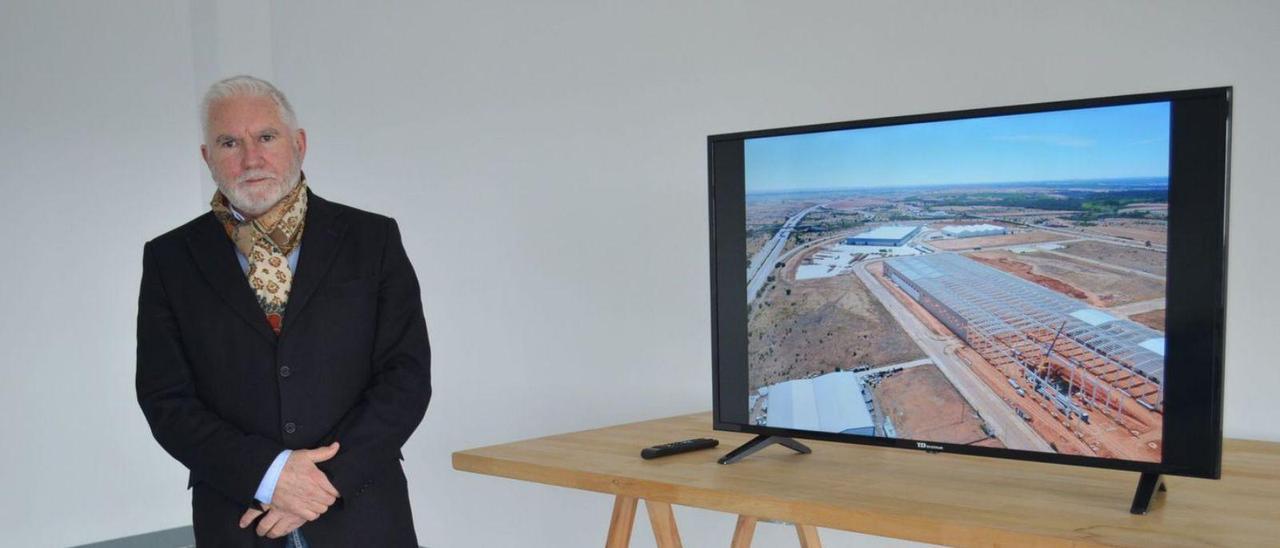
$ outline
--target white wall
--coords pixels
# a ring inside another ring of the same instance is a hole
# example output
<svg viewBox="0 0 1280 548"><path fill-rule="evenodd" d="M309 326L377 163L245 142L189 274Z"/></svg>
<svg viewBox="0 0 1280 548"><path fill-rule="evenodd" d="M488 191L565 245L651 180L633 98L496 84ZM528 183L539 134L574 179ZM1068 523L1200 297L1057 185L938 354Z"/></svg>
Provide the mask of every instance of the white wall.
<svg viewBox="0 0 1280 548"><path fill-rule="evenodd" d="M423 286L433 345L436 395L426 420L405 450L420 540L430 546L593 546L602 540L610 508L607 496L452 472L450 451L535 436L708 409L710 393L704 138L711 133L858 118L1217 85L1235 85L1226 435L1280 440L1280 427L1266 417L1280 410L1269 390L1280 383L1269 353L1280 292L1270 278L1280 267L1270 228L1277 191L1280 78L1271 67L1280 47L1280 8L1271 3L846 3L506 3L341 5L277 0L267 10L156 1L92 10L91 4L28 2L0 7L0 172L11 228L0 284L2 486L0 519L17 545L64 545L189 523L183 470L154 444L133 399L133 321L141 242L201 212L210 189L197 152L196 96L212 78L241 70L272 71L309 131L308 177L321 196L397 216ZM686 546L724 545L733 527L732 516L678 507ZM792 531L762 525L758 546L795 546ZM859 536L823 530L828 546L852 546ZM634 546L653 546L644 520L638 520Z"/></svg>
<svg viewBox="0 0 1280 548"><path fill-rule="evenodd" d="M0 270L0 496L0 529L11 532L0 544L16 546L62 546L189 522L189 502L183 499L184 474L153 442L132 394L136 307L143 241L194 216L201 178L192 78L190 19L185 4L156 0L122 9L105 3L4 2L0 8L0 192L4 213L3 266Z"/></svg>

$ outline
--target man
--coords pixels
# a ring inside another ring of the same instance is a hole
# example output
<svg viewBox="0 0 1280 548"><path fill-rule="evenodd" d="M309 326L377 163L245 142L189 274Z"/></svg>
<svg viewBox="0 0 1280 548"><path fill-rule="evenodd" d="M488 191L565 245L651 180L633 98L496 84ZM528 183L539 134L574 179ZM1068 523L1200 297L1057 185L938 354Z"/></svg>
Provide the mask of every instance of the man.
<svg viewBox="0 0 1280 548"><path fill-rule="evenodd" d="M330 202L311 192L301 170L307 141L285 96L268 82L242 75L213 84L203 101L204 143L200 150L218 187L210 211L146 244L138 314L137 398L160 446L190 470L194 529L199 546L283 546L355 546L417 546L399 450L423 418L430 396L429 347L417 280L392 219Z"/></svg>

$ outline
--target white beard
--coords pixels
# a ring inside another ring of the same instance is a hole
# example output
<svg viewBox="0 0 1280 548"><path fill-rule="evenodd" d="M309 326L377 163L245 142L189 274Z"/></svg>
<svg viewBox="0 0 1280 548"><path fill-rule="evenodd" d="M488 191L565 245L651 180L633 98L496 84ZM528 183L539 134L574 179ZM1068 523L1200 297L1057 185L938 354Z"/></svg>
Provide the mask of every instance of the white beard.
<svg viewBox="0 0 1280 548"><path fill-rule="evenodd" d="M219 189L237 211L249 217L257 217L268 211L286 195L294 189L300 181L300 167L295 163L285 174L285 179L278 178L269 172L256 170L245 172L236 181L226 181L216 175L214 177ZM270 176L270 181L250 184L245 181Z"/></svg>

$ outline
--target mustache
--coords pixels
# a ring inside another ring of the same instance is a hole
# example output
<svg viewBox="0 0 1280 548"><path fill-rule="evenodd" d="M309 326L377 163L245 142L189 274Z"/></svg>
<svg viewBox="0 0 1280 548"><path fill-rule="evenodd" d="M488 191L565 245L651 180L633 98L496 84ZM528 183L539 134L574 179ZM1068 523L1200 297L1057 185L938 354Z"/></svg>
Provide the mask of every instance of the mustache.
<svg viewBox="0 0 1280 548"><path fill-rule="evenodd" d="M245 172L236 178L236 184L242 184L253 179L267 179L278 180L279 178L273 173L263 170L250 170L252 171Z"/></svg>

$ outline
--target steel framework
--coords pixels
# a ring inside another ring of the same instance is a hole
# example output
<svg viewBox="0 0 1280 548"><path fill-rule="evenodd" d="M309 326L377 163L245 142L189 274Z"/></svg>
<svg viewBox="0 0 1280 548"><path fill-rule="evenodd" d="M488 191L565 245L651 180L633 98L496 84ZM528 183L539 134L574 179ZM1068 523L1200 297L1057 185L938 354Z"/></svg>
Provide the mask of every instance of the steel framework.
<svg viewBox="0 0 1280 548"><path fill-rule="evenodd" d="M1164 357L1148 347L1162 342L1163 334L1132 321L1113 317L1057 292L957 254L943 253L921 256L895 258L885 261L887 276L981 354L1014 361L1043 383L1048 378L1041 366L1048 364L1051 354L1069 365L1068 394L1058 401L1070 411L1079 412L1070 402L1070 392L1078 388L1081 396L1106 407L1119 407L1118 395L1111 394L1114 387L1152 410L1162 409ZM1110 386L1099 386L1093 377L1075 374L1082 367Z"/></svg>

